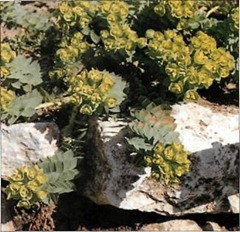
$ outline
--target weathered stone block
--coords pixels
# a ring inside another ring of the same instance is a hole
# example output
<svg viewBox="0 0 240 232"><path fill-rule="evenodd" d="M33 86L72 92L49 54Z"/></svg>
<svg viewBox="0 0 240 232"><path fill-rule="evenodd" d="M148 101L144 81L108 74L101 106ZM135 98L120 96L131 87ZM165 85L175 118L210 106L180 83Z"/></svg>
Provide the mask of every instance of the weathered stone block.
<svg viewBox="0 0 240 232"><path fill-rule="evenodd" d="M132 161L125 138L128 132L126 119L121 119L106 121L97 118L93 118L90 124L89 137L90 151L86 160L87 164L86 168L87 176L85 184L84 194L98 204L109 204L124 209L136 209L147 212L155 212L164 215L182 215L192 213L207 213L232 212L231 203L227 197L238 193L239 163L238 110L235 108L231 109L227 109L215 106L211 108L193 103L184 104L174 105L172 115L175 119L177 126L177 130L180 134L180 139L187 150L191 152L190 158L192 162L191 170L188 174L181 178L181 184L178 186L167 186L162 182L158 182L150 178L150 168L145 168L137 167Z"/></svg>
<svg viewBox="0 0 240 232"><path fill-rule="evenodd" d="M22 123L20 124L16 124L9 126L2 124L1 127L1 133L2 139L1 143L2 159L2 171L1 169L2 178L8 178L13 172L16 168L25 164L30 164L35 162L42 158L53 155L57 149L57 142L59 135L59 129L55 123Z"/></svg>

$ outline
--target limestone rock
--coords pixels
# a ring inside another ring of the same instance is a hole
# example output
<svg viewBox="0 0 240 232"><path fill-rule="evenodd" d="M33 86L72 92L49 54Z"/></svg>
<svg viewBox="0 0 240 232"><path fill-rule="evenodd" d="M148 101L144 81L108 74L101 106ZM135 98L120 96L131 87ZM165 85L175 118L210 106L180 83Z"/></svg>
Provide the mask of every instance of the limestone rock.
<svg viewBox="0 0 240 232"><path fill-rule="evenodd" d="M161 223L157 223L151 224L144 226L139 230L143 231L202 231L202 230L197 223L191 220L183 220L177 219L179 220L172 220Z"/></svg>
<svg viewBox="0 0 240 232"><path fill-rule="evenodd" d="M239 214L240 212L239 207L240 203L240 199L238 198L240 198L239 194L234 194L236 195L232 195L228 197L228 199L232 213L234 213Z"/></svg>
<svg viewBox="0 0 240 232"><path fill-rule="evenodd" d="M86 170L85 187L83 191L85 195L98 204L109 204L124 209L135 209L147 212L155 212L164 215L181 215L193 213L206 213L233 212L228 202L228 196L238 193L239 150L238 121L238 112L235 108L231 109L223 109L220 107L211 108L193 103L174 105L172 115L175 118L181 141L187 150L191 152L190 158L192 162L191 170L188 174L181 178L181 184L178 186L166 186L163 182L158 182L150 178L151 169L147 168L136 167L130 155L125 137L127 136L128 131L126 119L121 119L105 121L94 117L90 123L89 138L89 154L86 158Z"/></svg>
<svg viewBox="0 0 240 232"><path fill-rule="evenodd" d="M207 220L206 224L207 225L203 227L204 231L220 231L218 232L222 231L226 231L227 230L223 227L220 227L217 223L208 221Z"/></svg>
<svg viewBox="0 0 240 232"><path fill-rule="evenodd" d="M6 199L4 195L5 194L1 194L1 231L5 232L10 231L15 231L15 228L13 223L12 218L9 211L9 204Z"/></svg>
<svg viewBox="0 0 240 232"><path fill-rule="evenodd" d="M42 158L53 155L57 149L57 143L59 132L57 125L54 123L22 123L8 126L1 124L1 131L2 139L1 143L2 147L2 177L7 178L11 175L16 168L25 164L30 164L35 162Z"/></svg>

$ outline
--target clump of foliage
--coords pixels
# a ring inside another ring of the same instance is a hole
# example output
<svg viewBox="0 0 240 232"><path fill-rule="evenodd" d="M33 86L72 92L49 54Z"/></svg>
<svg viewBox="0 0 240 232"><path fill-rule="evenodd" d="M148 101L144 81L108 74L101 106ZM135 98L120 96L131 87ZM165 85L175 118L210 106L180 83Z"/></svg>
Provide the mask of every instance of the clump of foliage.
<svg viewBox="0 0 240 232"><path fill-rule="evenodd" d="M18 168L12 175L9 179L9 185L3 190L7 195L7 199L13 199L18 200L17 206L20 207L30 208L34 204L40 201L49 204L55 202L59 195L59 194L66 193L74 191L75 187L72 181L78 175L79 171L76 169L77 165L77 159L73 154L71 150L65 152L58 151L54 156L43 159L38 161L37 165L25 166Z"/></svg>
<svg viewBox="0 0 240 232"><path fill-rule="evenodd" d="M189 171L190 165L190 161L188 158L189 154L180 143L179 139L179 135L175 130L176 126L173 119L170 115L170 110L160 106L151 103L146 106L146 109L137 110L132 114L135 120L130 123L129 126L132 132L131 136L127 140L133 149L133 154L135 154L139 160L140 164L147 167L151 167L152 171L152 177L158 180L164 180L166 184L173 183L178 183L181 176Z"/></svg>

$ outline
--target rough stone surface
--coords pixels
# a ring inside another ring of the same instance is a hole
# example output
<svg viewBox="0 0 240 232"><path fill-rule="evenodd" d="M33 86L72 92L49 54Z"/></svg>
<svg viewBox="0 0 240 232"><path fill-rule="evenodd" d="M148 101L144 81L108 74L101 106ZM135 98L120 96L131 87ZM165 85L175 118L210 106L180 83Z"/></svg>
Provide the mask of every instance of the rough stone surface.
<svg viewBox="0 0 240 232"><path fill-rule="evenodd" d="M234 194L236 195L232 195L228 197L228 199L231 209L232 212L238 214L240 213L239 206L240 208L240 195L238 194Z"/></svg>
<svg viewBox="0 0 240 232"><path fill-rule="evenodd" d="M147 212L155 212L164 215L181 215L193 213L206 213L233 212L227 197L238 193L239 150L238 121L238 111L234 110L228 110L215 107L214 110L206 106L201 106L194 103L174 105L172 116L176 119L177 129L180 134L180 139L183 144L191 153L190 158L192 162L191 170L186 176L182 177L180 186L166 186L163 182L158 182L150 178L151 169L147 168L136 167L128 150L125 138L128 132L126 119L122 119L105 121L94 117L90 123L89 137L90 149L89 155L86 160L86 167L87 176L85 186L84 194L98 204L109 204L124 209L136 209Z"/></svg>
<svg viewBox="0 0 240 232"><path fill-rule="evenodd" d="M204 231L226 231L225 227L222 227L217 224L218 223L207 221L206 224L207 225L203 227Z"/></svg>
<svg viewBox="0 0 240 232"><path fill-rule="evenodd" d="M2 124L1 127L1 133L2 139L1 143L2 157L2 171L1 173L3 178L8 178L13 172L16 168L25 164L33 163L42 158L53 155L57 149L57 143L59 132L57 125L54 123L22 123L9 126Z"/></svg>
<svg viewBox="0 0 240 232"><path fill-rule="evenodd" d="M1 196L1 231L5 232L10 231L15 231L15 228L13 224L12 217L10 216L9 209L9 205L4 195L2 193Z"/></svg>
<svg viewBox="0 0 240 232"><path fill-rule="evenodd" d="M191 220L182 220L178 219L180 220L173 220L167 221L167 222L150 224L142 227L141 230L142 231L202 231L201 227L195 222Z"/></svg>

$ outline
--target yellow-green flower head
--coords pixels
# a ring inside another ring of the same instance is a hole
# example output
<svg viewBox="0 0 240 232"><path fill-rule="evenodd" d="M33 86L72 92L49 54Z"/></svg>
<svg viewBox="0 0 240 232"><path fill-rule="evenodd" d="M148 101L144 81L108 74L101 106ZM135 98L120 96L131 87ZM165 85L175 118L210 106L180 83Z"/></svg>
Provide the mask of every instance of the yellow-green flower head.
<svg viewBox="0 0 240 232"><path fill-rule="evenodd" d="M171 83L169 86L169 91L170 91L176 94L181 94L183 91L183 85L182 81L178 81L178 82Z"/></svg>
<svg viewBox="0 0 240 232"><path fill-rule="evenodd" d="M204 85L204 87L208 88L209 87L212 85L213 81L213 79L212 74L208 71L204 69L201 69L198 73L198 78L200 83Z"/></svg>
<svg viewBox="0 0 240 232"><path fill-rule="evenodd" d="M174 142L174 143L171 144L171 146L174 150L176 152L180 152L184 150L184 148L182 144Z"/></svg>
<svg viewBox="0 0 240 232"><path fill-rule="evenodd" d="M39 188L40 186L38 182L34 180L30 181L27 183L27 188L34 192L36 192Z"/></svg>
<svg viewBox="0 0 240 232"><path fill-rule="evenodd" d="M233 30L234 30L238 31L239 29L239 7L237 7L233 9L231 13L231 18L233 22Z"/></svg>
<svg viewBox="0 0 240 232"><path fill-rule="evenodd" d="M147 46L147 39L142 37L137 39L137 44L139 48L143 48Z"/></svg>
<svg viewBox="0 0 240 232"><path fill-rule="evenodd" d="M110 28L110 35L112 35L113 37L117 37L116 38L121 36L122 34L122 30L118 24L112 24Z"/></svg>
<svg viewBox="0 0 240 232"><path fill-rule="evenodd" d="M92 107L90 105L86 104L84 105L80 108L80 113L83 114L88 115L92 115L93 111Z"/></svg>
<svg viewBox="0 0 240 232"><path fill-rule="evenodd" d="M99 87L98 90L100 94L105 95L110 91L112 86L109 84L102 83Z"/></svg>
<svg viewBox="0 0 240 232"><path fill-rule="evenodd" d="M19 201L17 205L19 207L23 207L29 209L31 205L29 201L27 199L23 199Z"/></svg>
<svg viewBox="0 0 240 232"><path fill-rule="evenodd" d="M99 93L93 93L90 98L91 102L94 104L100 103L102 100L101 95L100 97Z"/></svg>
<svg viewBox="0 0 240 232"><path fill-rule="evenodd" d="M181 177L184 173L185 175L186 170L183 168L185 167L179 166L177 168L176 166L175 172L178 177Z"/></svg>
<svg viewBox="0 0 240 232"><path fill-rule="evenodd" d="M0 105L2 112L7 112L10 105L14 100L16 96L15 97L15 92L10 90L4 89L6 88L1 87L1 100Z"/></svg>
<svg viewBox="0 0 240 232"><path fill-rule="evenodd" d="M204 55L203 51L199 50L197 50L194 55L193 59L196 64L201 65L205 64L208 60L208 57Z"/></svg>
<svg viewBox="0 0 240 232"><path fill-rule="evenodd" d="M230 72L228 68L224 67L220 67L219 70L219 74L221 78L225 78L229 76L230 74Z"/></svg>
<svg viewBox="0 0 240 232"><path fill-rule="evenodd" d="M110 11L111 5L112 7L112 2L110 1L105 1L103 2L102 2L100 6L99 11L104 14L108 14Z"/></svg>
<svg viewBox="0 0 240 232"><path fill-rule="evenodd" d="M71 40L71 45L74 46L78 46L80 42L81 43L83 39L83 34L79 32L76 32L73 36Z"/></svg>
<svg viewBox="0 0 240 232"><path fill-rule="evenodd" d="M92 82L97 83L101 81L102 80L102 76L103 76L101 72L97 70L93 69L90 69L92 70L88 73L88 77Z"/></svg>
<svg viewBox="0 0 240 232"><path fill-rule="evenodd" d="M70 11L64 13L63 15L63 19L67 22L75 21L74 20L75 18L73 13L70 9Z"/></svg>
<svg viewBox="0 0 240 232"><path fill-rule="evenodd" d="M10 180L16 182L20 182L24 180L24 172L21 171L21 169L19 169L15 171L10 178Z"/></svg>
<svg viewBox="0 0 240 232"><path fill-rule="evenodd" d="M147 166L150 166L152 163L152 158L149 156L144 156L144 161Z"/></svg>
<svg viewBox="0 0 240 232"><path fill-rule="evenodd" d="M119 8L120 10L118 15L119 15L121 19L123 19L127 18L128 14L129 14L129 10L128 5L122 2L124 5L123 5Z"/></svg>
<svg viewBox="0 0 240 232"><path fill-rule="evenodd" d="M105 104L110 108L112 108L116 106L117 102L116 98L111 97L107 97L105 101Z"/></svg>
<svg viewBox="0 0 240 232"><path fill-rule="evenodd" d="M175 8L171 8L171 15L176 18L182 18L184 16L184 12L182 7L173 7Z"/></svg>
<svg viewBox="0 0 240 232"><path fill-rule="evenodd" d="M208 60L204 65L203 67L208 71L214 73L216 73L218 71L219 67L218 63L211 60Z"/></svg>
<svg viewBox="0 0 240 232"><path fill-rule="evenodd" d="M9 69L7 67L1 66L0 69L0 78L4 78L8 76L10 73Z"/></svg>
<svg viewBox="0 0 240 232"><path fill-rule="evenodd" d="M101 38L104 39L108 38L109 36L109 31L105 30L101 30L100 33Z"/></svg>
<svg viewBox="0 0 240 232"><path fill-rule="evenodd" d="M67 49L69 53L71 56L76 58L77 57L79 53L77 48L73 46L68 46Z"/></svg>
<svg viewBox="0 0 240 232"><path fill-rule="evenodd" d="M199 95L198 94L195 90L189 90L185 93L184 98L184 100L187 101L197 101L199 99Z"/></svg>
<svg viewBox="0 0 240 232"><path fill-rule="evenodd" d="M164 154L165 158L169 160L173 160L172 159L175 153L174 149L170 146L169 145L166 149L165 147Z"/></svg>
<svg viewBox="0 0 240 232"><path fill-rule="evenodd" d="M164 16L166 12L165 5L162 3L159 4L154 7L154 12L159 15L162 16Z"/></svg>
<svg viewBox="0 0 240 232"><path fill-rule="evenodd" d="M148 29L145 33L145 37L148 39L152 39L154 37L155 31L151 29Z"/></svg>
<svg viewBox="0 0 240 232"><path fill-rule="evenodd" d="M26 169L26 174L29 180L33 180L39 173L40 171L38 167L39 166L36 166Z"/></svg>
<svg viewBox="0 0 240 232"><path fill-rule="evenodd" d="M58 49L56 53L57 57L58 55L59 57L60 58L62 62L68 62L70 59L71 58L70 55L66 49L60 48L62 49Z"/></svg>
<svg viewBox="0 0 240 232"><path fill-rule="evenodd" d="M111 26L111 27L115 25L116 22L117 24L117 18L116 14L110 14L107 16L107 20L108 22Z"/></svg>
<svg viewBox="0 0 240 232"><path fill-rule="evenodd" d="M164 144L158 142L155 146L154 148L154 152L158 154L160 154L164 151L165 147Z"/></svg>
<svg viewBox="0 0 240 232"><path fill-rule="evenodd" d="M83 42L81 43L80 43L78 48L79 48L80 53L85 53L88 49L89 47L87 42Z"/></svg>
<svg viewBox="0 0 240 232"><path fill-rule="evenodd" d="M81 17L79 21L79 25L81 28L85 28L90 22L91 21L91 17L87 16L82 16L84 17Z"/></svg>
<svg viewBox="0 0 240 232"><path fill-rule="evenodd" d="M59 7L59 11L63 14L67 13L67 12L71 11L71 9L69 5L65 2L64 2L60 4Z"/></svg>
<svg viewBox="0 0 240 232"><path fill-rule="evenodd" d="M83 7L79 6L75 6L75 8L74 6L72 10L73 12L74 13L79 16L81 17L82 16L86 14L86 13Z"/></svg>
<svg viewBox="0 0 240 232"><path fill-rule="evenodd" d="M32 193L27 187L23 186L22 185L19 191L20 196L24 199L28 199L28 200L32 198Z"/></svg>
<svg viewBox="0 0 240 232"><path fill-rule="evenodd" d="M17 195L19 192L22 185L22 183L20 182L13 182L9 184L9 188L12 194L13 195Z"/></svg>
<svg viewBox="0 0 240 232"><path fill-rule="evenodd" d="M84 85L81 90L81 93L85 95L92 95L94 91L94 90L91 86L87 85Z"/></svg>
<svg viewBox="0 0 240 232"><path fill-rule="evenodd" d="M170 76L170 80L172 81L176 81L174 80L178 79L179 74L180 70L179 66L177 64L171 63L172 64L168 64L165 69L166 73Z"/></svg>
<svg viewBox="0 0 240 232"><path fill-rule="evenodd" d="M43 172L44 171L40 171L36 177L35 176L35 180L40 184L43 184L47 181L46 176Z"/></svg>
<svg viewBox="0 0 240 232"><path fill-rule="evenodd" d="M181 19L177 25L177 27L176 27L178 31L180 31L186 29L188 26L189 25L187 20L185 19Z"/></svg>
<svg viewBox="0 0 240 232"><path fill-rule="evenodd" d="M1 50L0 57L0 61L4 63L9 63L12 59L16 57L16 53L13 51L8 43L1 43Z"/></svg>
<svg viewBox="0 0 240 232"><path fill-rule="evenodd" d="M165 30L164 33L165 38L168 39L172 39L176 36L176 32L175 32L172 30Z"/></svg>
<svg viewBox="0 0 240 232"><path fill-rule="evenodd" d="M47 197L47 192L41 190L41 191L36 192L36 196L37 194L38 199L42 200Z"/></svg>
<svg viewBox="0 0 240 232"><path fill-rule="evenodd" d="M103 75L103 79L102 84L106 84L112 87L115 83L114 79L113 79L109 73L104 73Z"/></svg>

